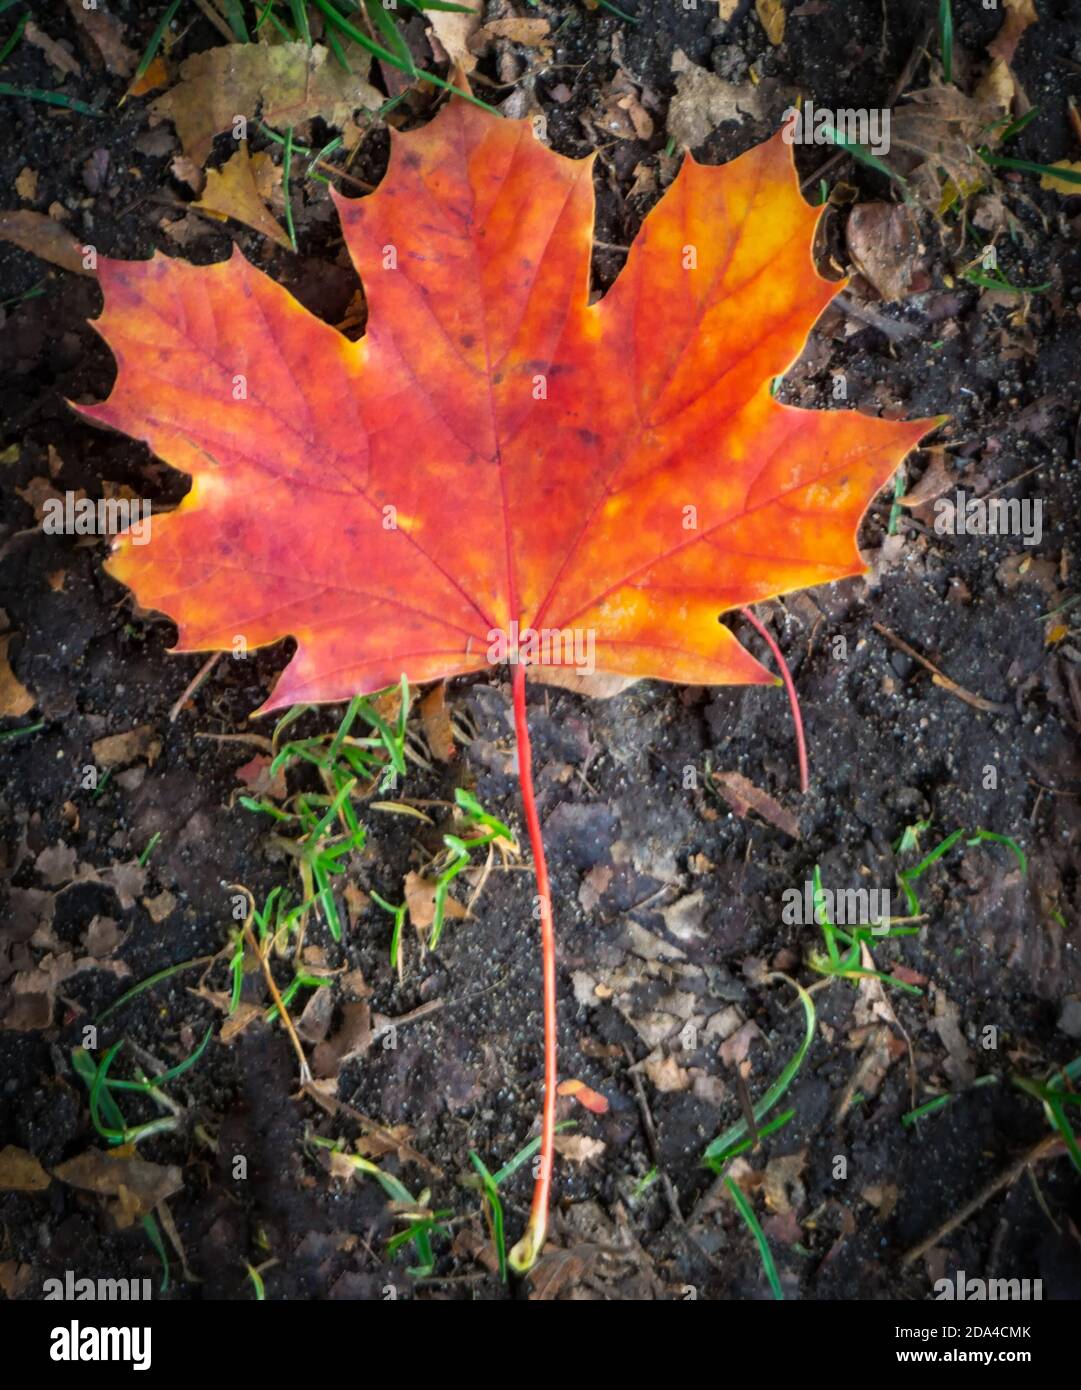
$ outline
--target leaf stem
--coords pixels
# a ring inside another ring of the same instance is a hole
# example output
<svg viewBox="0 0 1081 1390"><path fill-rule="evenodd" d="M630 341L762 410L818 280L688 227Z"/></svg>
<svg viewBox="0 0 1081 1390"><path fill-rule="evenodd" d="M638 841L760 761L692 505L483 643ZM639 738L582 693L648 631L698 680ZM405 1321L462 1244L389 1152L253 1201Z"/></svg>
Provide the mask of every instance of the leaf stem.
<svg viewBox="0 0 1081 1390"><path fill-rule="evenodd" d="M521 796L533 857L538 894L541 931L544 1031L544 1098L541 1131L540 1162L527 1231L509 1254L510 1265L519 1273L527 1272L535 1262L545 1242L554 1154L557 1072L555 940L547 866L533 783L531 746L527 720L525 666L520 660L512 666L512 686Z"/></svg>
<svg viewBox="0 0 1081 1390"><path fill-rule="evenodd" d="M789 697L796 737L799 765L801 792L806 793L809 786L808 761L801 713L795 686L781 650L770 632L748 607L742 607L739 612L753 626L769 647L778 666Z"/></svg>

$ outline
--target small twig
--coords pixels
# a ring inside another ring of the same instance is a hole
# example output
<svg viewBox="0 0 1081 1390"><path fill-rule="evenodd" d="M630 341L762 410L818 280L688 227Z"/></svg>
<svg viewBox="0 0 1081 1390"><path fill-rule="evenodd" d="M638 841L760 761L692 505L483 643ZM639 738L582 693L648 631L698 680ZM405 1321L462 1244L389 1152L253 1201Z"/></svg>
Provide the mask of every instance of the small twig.
<svg viewBox="0 0 1081 1390"><path fill-rule="evenodd" d="M1003 714L1012 713L1011 705L991 701L968 690L954 681L908 643L880 623L874 621L873 628L899 649L932 674L934 683L973 707L985 712Z"/></svg>
<svg viewBox="0 0 1081 1390"><path fill-rule="evenodd" d="M685 1228L686 1224L678 1203L674 1188L661 1159L658 1137L643 1083L638 1071L630 1048L624 1043L623 1050L628 1062L629 1072L634 1088L643 1128L652 1159L660 1178L670 1212L673 1218L679 1226Z"/></svg>
<svg viewBox="0 0 1081 1390"><path fill-rule="evenodd" d="M934 1230L931 1234L906 1253L901 1260L902 1267L910 1265L965 1222L1003 1189L1010 1186L1033 1164L1046 1157L1050 1157L1056 1148L1065 1148L1057 1134L1046 1136L1024 1153L989 1183L971 1200Z"/></svg>
<svg viewBox="0 0 1081 1390"><path fill-rule="evenodd" d="M184 705L189 698L194 695L210 675L221 656L222 652L218 651L211 654L173 705L169 713L169 722L174 723L178 717Z"/></svg>

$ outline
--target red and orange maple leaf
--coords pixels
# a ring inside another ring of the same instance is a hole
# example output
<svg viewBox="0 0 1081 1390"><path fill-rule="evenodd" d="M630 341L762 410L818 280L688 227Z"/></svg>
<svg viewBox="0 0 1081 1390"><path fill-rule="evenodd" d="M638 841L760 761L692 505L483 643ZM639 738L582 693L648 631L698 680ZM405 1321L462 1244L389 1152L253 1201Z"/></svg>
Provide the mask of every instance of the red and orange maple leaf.
<svg viewBox="0 0 1081 1390"><path fill-rule="evenodd" d="M500 120L457 100L421 131L392 135L391 169L375 194L336 204L369 304L367 336L351 343L240 256L205 268L166 258L100 264L106 309L96 323L120 364L112 395L84 413L140 439L194 481L178 510L154 520L150 545L121 540L108 570L179 625L178 651L265 645L291 633L299 647L264 709L352 697L409 677L414 683L485 668L496 631L589 631L600 671L697 683L753 683L773 680L717 619L722 611L862 571L854 533L869 500L934 421L880 421L852 411L809 412L777 403L768 388L799 354L813 321L841 286L816 275L809 257L818 214L802 200L788 149L778 136L719 169L686 160L674 183L646 220L614 288L597 303L588 303L593 211L592 161L563 159L534 140L529 122Z"/></svg>
<svg viewBox="0 0 1081 1390"><path fill-rule="evenodd" d="M390 171L375 194L336 205L369 305L367 336L351 343L239 256L206 268L158 257L144 263L100 262L105 309L97 324L120 364L112 395L84 413L143 441L193 481L178 510L155 521L149 546L121 538L109 571L179 626L179 651L265 645L292 634L299 647L263 710L378 691L405 675L414 683L484 669L496 653L519 657L514 633L587 633L598 670L704 684L772 681L718 618L723 611L862 571L855 530L871 498L936 420L881 421L850 411L808 412L777 403L769 384L797 358L813 322L840 287L815 273L810 254L818 214L802 200L788 149L778 136L719 169L686 160L672 186L646 219L614 288L596 304L588 302L593 214L592 161L563 159L535 141L529 122L500 120L456 100L421 131L393 135ZM523 800L538 877L544 967L545 1092L540 1170L529 1228L510 1258L528 1269L544 1240L556 1118L555 955L548 881L532 784L522 663L515 664L514 699ZM542 659L558 665L580 660L580 644L558 640Z"/></svg>

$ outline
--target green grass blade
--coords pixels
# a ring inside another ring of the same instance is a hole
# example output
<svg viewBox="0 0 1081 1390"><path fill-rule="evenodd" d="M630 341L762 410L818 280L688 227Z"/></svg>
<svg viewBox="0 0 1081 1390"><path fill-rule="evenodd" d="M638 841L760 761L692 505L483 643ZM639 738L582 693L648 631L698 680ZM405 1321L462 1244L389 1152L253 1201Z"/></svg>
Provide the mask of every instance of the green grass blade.
<svg viewBox="0 0 1081 1390"><path fill-rule="evenodd" d="M790 981L797 990L804 1009L805 1021L805 1032L802 1042L779 1076L753 1108L756 1125L767 1114L788 1089L798 1072L813 1040L816 1026L816 1013L814 1003L807 991L795 981ZM714 1167L727 1161L729 1149L748 1134L747 1120L741 1118L708 1145L703 1157L708 1166Z"/></svg>
<svg viewBox="0 0 1081 1390"><path fill-rule="evenodd" d="M774 1260L766 1237L749 1202L738 1185L731 1177L727 1177L724 1183L744 1221L754 1237L765 1273L775 1299L784 1302L784 1294Z"/></svg>

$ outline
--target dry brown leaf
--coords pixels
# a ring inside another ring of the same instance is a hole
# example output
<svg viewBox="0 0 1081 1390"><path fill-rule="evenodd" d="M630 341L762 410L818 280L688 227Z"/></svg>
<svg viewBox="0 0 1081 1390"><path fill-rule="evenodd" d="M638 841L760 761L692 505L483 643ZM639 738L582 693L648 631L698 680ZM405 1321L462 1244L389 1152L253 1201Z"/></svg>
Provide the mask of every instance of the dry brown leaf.
<svg viewBox="0 0 1081 1390"><path fill-rule="evenodd" d="M730 120L741 122L745 116L754 117L762 115L762 99L760 89L749 85L740 86L726 81L712 72L693 63L682 51L677 49L672 58L672 70L676 75L676 93L669 106L667 121L668 135L681 147L692 150L701 145L722 122Z"/></svg>
<svg viewBox="0 0 1081 1390"><path fill-rule="evenodd" d="M355 1057L364 1055L370 1047L373 1035L370 1008L366 1001L344 1003L341 1007L342 1024L337 1033L315 1047L312 1057L312 1073L317 1078L335 1077L345 1063Z"/></svg>
<svg viewBox="0 0 1081 1390"><path fill-rule="evenodd" d="M341 129L358 109L374 110L385 100L358 71L363 62L355 52L350 59L355 71L348 73L329 59L328 49L317 44L310 49L300 42L279 44L223 44L190 57L181 65L178 83L151 104L153 118L173 121L185 153L200 167L204 165L216 134L233 128L238 112L253 116L259 109L269 126L296 125L317 116Z"/></svg>
<svg viewBox="0 0 1081 1390"><path fill-rule="evenodd" d="M1018 44L1026 29L1039 20L1034 0L1003 0L1005 15L1001 29L997 35L987 47L988 53L994 58L1000 59L1007 64L1012 62Z"/></svg>
<svg viewBox="0 0 1081 1390"><path fill-rule="evenodd" d="M780 45L784 40L786 18L784 4L784 0L755 0L756 13L770 43L774 46Z"/></svg>
<svg viewBox="0 0 1081 1390"><path fill-rule="evenodd" d="M569 667L557 667L538 664L527 667L527 679L567 690L592 699L609 699L619 694L638 682L636 678L610 673L583 674Z"/></svg>
<svg viewBox="0 0 1081 1390"><path fill-rule="evenodd" d="M122 36L124 31L122 25L113 15L106 13L105 8L88 8L84 0L66 0L68 9L78 27L84 31L110 73L124 77L130 77L138 65L138 55L124 43Z"/></svg>
<svg viewBox="0 0 1081 1390"><path fill-rule="evenodd" d="M180 1168L174 1165L165 1166L156 1164L135 1156L126 1156L92 1149L55 1167L52 1174L67 1185L118 1199L112 1210L119 1224L126 1227L183 1188L183 1180Z"/></svg>
<svg viewBox="0 0 1081 1390"><path fill-rule="evenodd" d="M156 897L143 899L142 901L153 923L159 924L167 919L176 908L177 901L174 895L167 890L162 890Z"/></svg>
<svg viewBox="0 0 1081 1390"><path fill-rule="evenodd" d="M9 663L8 650L12 634L0 637L0 717L18 718L26 714L34 707L35 699L15 675Z"/></svg>
<svg viewBox="0 0 1081 1390"><path fill-rule="evenodd" d="M920 255L921 250L918 226L910 211L901 204L874 202L853 206L847 222L846 235L849 254L855 267L874 288L884 301L895 301L926 287L926 275Z"/></svg>
<svg viewBox="0 0 1081 1390"><path fill-rule="evenodd" d="M482 0L459 0L474 12L469 14L451 11L426 11L426 18L437 41L447 55L452 68L460 68L466 75L474 70L477 60L470 50L469 41L477 33L480 22L480 14L483 8Z"/></svg>
<svg viewBox="0 0 1081 1390"><path fill-rule="evenodd" d="M893 111L890 161L908 180L910 188L923 204L938 213L959 194L966 196L983 186L988 176L987 166L977 152L986 142L986 130L1001 114L993 102L967 95L952 85L937 84L910 94L907 102Z"/></svg>
<svg viewBox="0 0 1081 1390"><path fill-rule="evenodd" d="M23 201L33 201L37 197L39 177L38 172L28 167L24 167L15 178L15 188L18 195Z"/></svg>
<svg viewBox="0 0 1081 1390"><path fill-rule="evenodd" d="M411 923L419 933L424 934L434 921L436 882L415 871L406 874L404 885L404 893ZM445 904L445 920L462 920L468 916L466 908L448 894Z"/></svg>
<svg viewBox="0 0 1081 1390"><path fill-rule="evenodd" d="M654 1087L661 1093L683 1092L691 1086L691 1079L687 1070L681 1067L673 1056L661 1056L655 1055L645 1060L644 1069Z"/></svg>
<svg viewBox="0 0 1081 1390"><path fill-rule="evenodd" d="M194 205L199 210L224 220L230 218L244 224L286 249L291 249L291 242L287 234L267 208L260 193L260 183L267 184L269 172L276 168L269 154L263 152L250 157L246 140L242 141L237 151L220 170L208 170L203 195Z"/></svg>
<svg viewBox="0 0 1081 1390"><path fill-rule="evenodd" d="M34 1192L43 1190L50 1185L51 1178L34 1155L23 1149L9 1144L0 1153L0 1191Z"/></svg>
<svg viewBox="0 0 1081 1390"><path fill-rule="evenodd" d="M8 242L42 259L71 272L86 275L94 275L96 271L89 269L84 260L84 247L66 229L50 216L29 210L9 210L0 212L0 240Z"/></svg>
<svg viewBox="0 0 1081 1390"><path fill-rule="evenodd" d="M446 704L446 681L441 681L420 701L420 714L424 735L432 754L438 761L449 762L455 757L455 746L450 717Z"/></svg>
<svg viewBox="0 0 1081 1390"><path fill-rule="evenodd" d="M603 1141L583 1135L558 1134L555 1138L554 1145L556 1152L573 1163L581 1165L595 1161L605 1152L606 1146Z"/></svg>
<svg viewBox="0 0 1081 1390"><path fill-rule="evenodd" d="M941 449L928 450L931 456L929 465L919 480L905 495L898 499L899 504L907 508L916 508L939 497L956 484L957 480L948 467L945 451Z"/></svg>
<svg viewBox="0 0 1081 1390"><path fill-rule="evenodd" d="M538 47L545 43L550 33L550 26L548 20L541 18L522 18L512 17L490 21L477 31L477 40L482 39L486 42L492 39L501 38L530 47Z"/></svg>
<svg viewBox="0 0 1081 1390"><path fill-rule="evenodd" d="M719 792L741 818L752 810L763 819L794 839L800 839L800 831L797 817L783 807L771 796L758 788L739 772L714 772L713 779Z"/></svg>
<svg viewBox="0 0 1081 1390"><path fill-rule="evenodd" d="M237 768L234 775L238 781L248 788L249 793L254 796L266 796L274 800L281 801L288 795L288 788L285 768L280 766L271 777L270 770L274 761L269 755L257 753L249 761Z"/></svg>
<svg viewBox="0 0 1081 1390"><path fill-rule="evenodd" d="M28 20L23 31L25 40L42 51L50 64L63 76L78 75L81 71L81 67L68 48L43 32L33 20Z"/></svg>
<svg viewBox="0 0 1081 1390"><path fill-rule="evenodd" d="M145 759L152 767L163 746L152 725L142 725L125 732L100 738L91 745L96 765L103 769L125 766L139 759Z"/></svg>
<svg viewBox="0 0 1081 1390"><path fill-rule="evenodd" d="M800 1178L807 1156L807 1149L792 1154L772 1157L767 1164L763 1176L763 1194L767 1207L772 1211L783 1215L793 1210L797 1211L804 1205L805 1193Z"/></svg>

